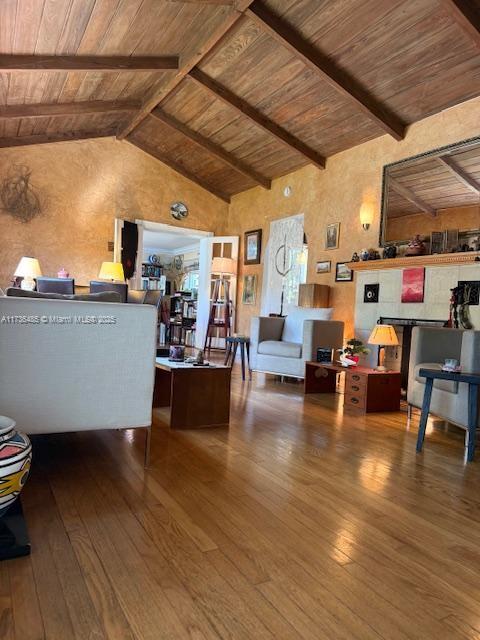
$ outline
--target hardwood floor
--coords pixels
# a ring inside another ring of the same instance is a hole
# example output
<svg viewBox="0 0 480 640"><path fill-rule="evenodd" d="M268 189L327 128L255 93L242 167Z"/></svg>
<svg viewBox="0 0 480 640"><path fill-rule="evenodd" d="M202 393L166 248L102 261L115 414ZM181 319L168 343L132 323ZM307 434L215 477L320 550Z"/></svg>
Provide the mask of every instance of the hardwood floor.
<svg viewBox="0 0 480 640"><path fill-rule="evenodd" d="M234 373L231 429L171 432L158 423L153 428L151 469L143 471L144 430L87 433L38 437L34 441L34 470L23 495L23 503L33 545L31 557L0 563L0 639L5 640L98 640L229 639L440 640L480 638L480 462L464 465L461 435L434 428L421 455L414 453L418 416L410 433L406 428L406 414L342 415L338 396L303 396L301 385L277 383L260 375L242 384L238 369Z"/></svg>

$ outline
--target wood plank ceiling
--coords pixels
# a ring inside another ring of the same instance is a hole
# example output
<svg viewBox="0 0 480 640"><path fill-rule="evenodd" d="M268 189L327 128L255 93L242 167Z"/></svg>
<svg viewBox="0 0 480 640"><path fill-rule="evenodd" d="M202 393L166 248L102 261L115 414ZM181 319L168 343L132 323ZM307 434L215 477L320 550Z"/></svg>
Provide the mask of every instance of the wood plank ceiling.
<svg viewBox="0 0 480 640"><path fill-rule="evenodd" d="M311 162L322 169L329 156L384 134L402 140L409 124L480 94L480 0L2 0L0 7L0 147L108 135L127 140L227 201L231 195L257 185L269 189L271 179Z"/></svg>

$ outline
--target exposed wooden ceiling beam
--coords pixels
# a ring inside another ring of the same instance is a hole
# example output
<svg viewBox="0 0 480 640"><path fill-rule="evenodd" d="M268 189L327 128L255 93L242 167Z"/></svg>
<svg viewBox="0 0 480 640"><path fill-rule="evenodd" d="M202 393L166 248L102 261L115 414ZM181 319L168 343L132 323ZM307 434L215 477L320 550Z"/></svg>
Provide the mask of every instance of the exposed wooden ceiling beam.
<svg viewBox="0 0 480 640"><path fill-rule="evenodd" d="M60 103L44 104L31 104L9 105L0 107L0 119L18 119L44 117L79 115L114 112L122 112L133 111L139 107L139 103L135 101L125 101L121 102L107 101L85 101L83 102Z"/></svg>
<svg viewBox="0 0 480 640"><path fill-rule="evenodd" d="M436 218L437 213L435 209L425 202L415 194L409 189L401 184L394 178L390 177L388 181L389 186L398 194L413 204L418 207L419 211L426 213Z"/></svg>
<svg viewBox="0 0 480 640"><path fill-rule="evenodd" d="M474 6L472 0L444 0L444 4L459 25L472 40L479 49L480 47L480 10Z"/></svg>
<svg viewBox="0 0 480 640"><path fill-rule="evenodd" d="M189 77L206 89L213 95L248 118L255 124L284 144L302 155L310 162L314 164L321 169L325 169L325 158L320 154L265 116L229 90L216 82L204 73L199 68L195 68L190 71Z"/></svg>
<svg viewBox="0 0 480 640"><path fill-rule="evenodd" d="M330 60L309 43L292 27L268 9L263 3L256 0L244 14L256 22L261 28L278 42L285 47L319 77L353 104L386 132L398 140L404 139L405 133L405 126L396 115L374 98L348 74L340 69Z"/></svg>
<svg viewBox="0 0 480 640"><path fill-rule="evenodd" d="M462 184L472 191L478 195L480 195L480 183L471 176L461 168L453 158L448 155L438 156L438 159L442 165L448 169Z"/></svg>
<svg viewBox="0 0 480 640"><path fill-rule="evenodd" d="M179 56L62 56L30 55L10 55L0 54L0 72L4 73L26 71L24 72L42 71L40 72L53 71L57 72L82 71L118 72L123 71L136 72L177 70L179 65Z"/></svg>
<svg viewBox="0 0 480 640"><path fill-rule="evenodd" d="M177 3L195 4L202 5L230 6L235 6L235 0L167 0L168 2Z"/></svg>
<svg viewBox="0 0 480 640"><path fill-rule="evenodd" d="M111 129L100 132L91 132L79 131L67 133L62 133L42 134L25 136L0 138L0 148L14 147L63 142L111 137L115 136L115 129Z"/></svg>
<svg viewBox="0 0 480 640"><path fill-rule="evenodd" d="M230 197L224 193L197 176L181 164L170 158L154 147L142 141L140 141L128 136L125 140L138 148L147 154L155 158L168 166L175 171L225 202L230 204Z"/></svg>
<svg viewBox="0 0 480 640"><path fill-rule="evenodd" d="M156 109L150 115L165 124L169 127L179 132L214 157L228 165L236 171L255 182L266 189L271 189L271 181L243 163L243 162L234 157L219 146L209 140L197 132L190 129L180 122L158 109Z"/></svg>
<svg viewBox="0 0 480 640"><path fill-rule="evenodd" d="M155 107L159 106L164 99L176 88L185 77L218 43L243 15L243 12L254 0L236 0L235 8L228 15L224 22L221 23L210 36L196 51L191 57L184 61L180 69L170 81L158 89L154 89L150 96L145 100L143 106L134 116L119 132L117 137L122 140L135 129L148 115Z"/></svg>

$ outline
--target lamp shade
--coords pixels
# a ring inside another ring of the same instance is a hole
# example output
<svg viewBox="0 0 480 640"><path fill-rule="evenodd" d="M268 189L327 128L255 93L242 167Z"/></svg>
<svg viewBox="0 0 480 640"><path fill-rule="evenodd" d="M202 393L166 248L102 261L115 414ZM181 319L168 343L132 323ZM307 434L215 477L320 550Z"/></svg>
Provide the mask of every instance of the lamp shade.
<svg viewBox="0 0 480 640"><path fill-rule="evenodd" d="M360 222L364 228L368 228L373 223L374 217L374 208L373 203L369 202L363 202L360 208Z"/></svg>
<svg viewBox="0 0 480 640"><path fill-rule="evenodd" d="M235 275L237 268L236 262L233 258L219 257L214 257L212 261L212 268L211 266L212 273Z"/></svg>
<svg viewBox="0 0 480 640"><path fill-rule="evenodd" d="M99 279L108 280L114 280L123 281L125 280L123 266L121 263L115 262L103 262L99 274Z"/></svg>
<svg viewBox="0 0 480 640"><path fill-rule="evenodd" d="M15 277L32 278L36 278L42 275L42 274L38 260L32 257L22 257L18 265L14 274Z"/></svg>
<svg viewBox="0 0 480 640"><path fill-rule="evenodd" d="M399 344L397 336L394 327L390 325L382 324L377 324L372 331L368 341L369 344L372 344L384 346L395 346Z"/></svg>

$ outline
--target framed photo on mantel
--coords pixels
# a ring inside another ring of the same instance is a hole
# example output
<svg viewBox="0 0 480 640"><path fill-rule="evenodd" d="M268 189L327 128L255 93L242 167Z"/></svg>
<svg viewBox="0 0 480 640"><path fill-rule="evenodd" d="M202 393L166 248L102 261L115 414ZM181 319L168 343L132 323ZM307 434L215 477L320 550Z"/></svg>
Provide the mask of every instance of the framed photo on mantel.
<svg viewBox="0 0 480 640"><path fill-rule="evenodd" d="M245 232L244 237L244 265L260 264L261 260L261 251L262 229L253 230Z"/></svg>

